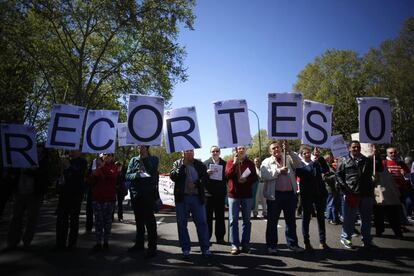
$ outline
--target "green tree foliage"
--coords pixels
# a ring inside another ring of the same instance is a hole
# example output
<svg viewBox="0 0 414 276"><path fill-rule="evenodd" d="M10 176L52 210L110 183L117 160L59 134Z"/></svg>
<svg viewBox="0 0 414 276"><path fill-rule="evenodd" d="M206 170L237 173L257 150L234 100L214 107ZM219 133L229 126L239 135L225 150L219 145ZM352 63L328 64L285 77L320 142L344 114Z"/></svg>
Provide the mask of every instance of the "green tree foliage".
<svg viewBox="0 0 414 276"><path fill-rule="evenodd" d="M333 134L342 134L346 137L350 137L351 133L357 132L358 128L358 115L357 104L355 98L361 96L365 95L362 72L363 61L354 51L327 50L322 56L316 58L314 62L308 65L299 73L297 81L294 86L294 91L300 91L303 95L304 99L309 99L327 104L334 105L333 114Z"/></svg>
<svg viewBox="0 0 414 276"><path fill-rule="evenodd" d="M252 159L252 160L257 157L260 157L261 159L262 160L268 156L268 146L270 142L270 141L267 135L267 131L263 129L262 129L252 137L252 144L249 148L247 152L250 159ZM259 134L260 133L260 143L259 140Z"/></svg>
<svg viewBox="0 0 414 276"><path fill-rule="evenodd" d="M382 43L378 49L371 49L365 57L365 71L370 72L367 90L369 93L390 98L392 110L392 143L396 145L401 152L413 154L414 146L414 18L408 18L405 23L397 38L393 40L387 40Z"/></svg>
<svg viewBox="0 0 414 276"><path fill-rule="evenodd" d="M117 108L125 101L117 102L130 93L162 95L167 101L171 98L172 87L178 81L185 81L186 75L182 60L185 56L184 48L176 43L180 25L192 29L194 17L192 11L194 0L167 0L163 1L149 0L133 1L92 0L88 1L74 0L59 1L49 0L13 0L0 3L2 23L1 49L1 64L7 61L1 72L15 70L19 79L29 79L24 82L14 80L15 76L11 73L5 77L1 89L5 86L15 91L19 101L25 103L25 119L34 124L35 118L47 116L53 103L66 103L84 106L89 109L108 108ZM25 83L16 88L13 83Z"/></svg>
<svg viewBox="0 0 414 276"><path fill-rule="evenodd" d="M328 50L321 56L316 58L313 63L309 64L299 73L297 81L294 86L294 90L303 93L303 98L334 105L333 118L333 134L342 134L346 139L350 139L350 134L358 131L358 111L355 97L374 96L388 97L391 101L392 115L392 141L403 153L407 153L414 148L414 45L414 18L408 18L405 23L397 39L384 41L378 49L372 49L365 55L361 57L355 52L342 50Z"/></svg>

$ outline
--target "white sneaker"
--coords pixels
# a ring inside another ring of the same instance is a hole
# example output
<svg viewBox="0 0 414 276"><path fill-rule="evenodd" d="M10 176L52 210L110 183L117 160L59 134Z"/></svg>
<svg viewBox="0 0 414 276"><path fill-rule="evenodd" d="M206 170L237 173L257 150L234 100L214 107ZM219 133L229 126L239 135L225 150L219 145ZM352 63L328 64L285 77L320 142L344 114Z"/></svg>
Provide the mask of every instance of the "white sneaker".
<svg viewBox="0 0 414 276"><path fill-rule="evenodd" d="M277 249L275 248L268 248L268 254L273 255L277 254Z"/></svg>

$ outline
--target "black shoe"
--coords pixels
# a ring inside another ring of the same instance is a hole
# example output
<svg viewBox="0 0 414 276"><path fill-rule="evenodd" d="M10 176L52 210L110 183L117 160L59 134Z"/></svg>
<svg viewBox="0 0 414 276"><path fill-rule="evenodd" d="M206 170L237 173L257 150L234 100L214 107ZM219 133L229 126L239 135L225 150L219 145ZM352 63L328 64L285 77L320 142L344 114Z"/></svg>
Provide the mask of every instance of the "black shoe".
<svg viewBox="0 0 414 276"><path fill-rule="evenodd" d="M219 241L218 239L216 243L218 244L225 245L228 243L223 239L219 239Z"/></svg>
<svg viewBox="0 0 414 276"><path fill-rule="evenodd" d="M102 250L102 245L99 243L97 243L92 249L92 251L97 252Z"/></svg>
<svg viewBox="0 0 414 276"><path fill-rule="evenodd" d="M145 257L149 259L150 258L152 258L156 256L157 252L155 249L148 249L145 255Z"/></svg>
<svg viewBox="0 0 414 276"><path fill-rule="evenodd" d="M243 253L247 253L247 254L251 252L250 247L246 246L242 246L241 252Z"/></svg>
<svg viewBox="0 0 414 276"><path fill-rule="evenodd" d="M145 249L143 245L142 246L135 244L135 245L129 248L128 251L129 252L136 252L141 251Z"/></svg>
<svg viewBox="0 0 414 276"><path fill-rule="evenodd" d="M17 246L9 246L5 247L1 252L3 253L6 253L14 251L17 249Z"/></svg>

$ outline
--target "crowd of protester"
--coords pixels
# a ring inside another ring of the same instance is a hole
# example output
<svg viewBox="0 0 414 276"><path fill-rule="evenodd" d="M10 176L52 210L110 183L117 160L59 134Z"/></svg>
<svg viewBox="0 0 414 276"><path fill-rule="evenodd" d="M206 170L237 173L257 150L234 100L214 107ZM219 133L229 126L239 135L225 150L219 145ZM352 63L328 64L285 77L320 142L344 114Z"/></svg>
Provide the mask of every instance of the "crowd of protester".
<svg viewBox="0 0 414 276"><path fill-rule="evenodd" d="M411 157L401 158L395 147L386 148L386 157L382 159L374 147L372 156L363 156L359 141L351 141L348 145L348 155L338 158L329 153L322 157L318 149L302 144L297 153L289 149L288 144L282 141L272 141L268 147L269 157L261 161L259 156L249 160L246 147L238 146L227 163L220 156L220 147L211 146L211 157L203 162L194 157L194 150L182 151L182 157L173 163L170 177L174 184L175 208L179 243L184 258L189 258L191 251L191 242L187 226L190 213L195 224L202 255L208 259L212 256L210 239L214 236L217 244L230 245L230 254L250 253L251 219L266 219L265 239L268 254L278 254L278 223L282 210L285 223L285 236L287 247L296 253L315 250L310 241L309 226L312 217L316 217L318 228L320 250L329 250L325 223L342 226L342 231L337 237L345 249L355 249L351 238L360 233L364 248L375 247L371 227L373 221L376 236L383 236L386 220L397 238L403 238L413 220L412 208L414 180L414 165ZM61 159L61 173L56 185L58 196L56 215L56 251L76 249L79 230L79 219L82 203L86 199L86 231L91 232L94 225L96 241L92 251L101 251L110 249L111 230L116 208L118 222L123 223L123 201L129 190L136 227L135 243L127 251L132 252L145 250L145 231L147 235L146 257L156 257L158 240L155 214L160 207L158 157L151 155L149 146L138 146L139 154L131 159L127 167L114 160L113 153L102 153L89 164L78 150L71 151ZM7 236L7 247L2 251L13 251L22 242L27 249L33 240L44 196L52 182L48 171L52 162L47 149L38 145L39 167L26 169L1 169L2 186L0 208L0 217L8 200L13 197L13 211ZM304 248L300 247L296 227L296 215L298 211L302 217L301 231ZM228 206L229 241L226 243L225 210ZM238 221L240 211L242 220L241 234ZM357 224L361 225L359 232L356 228Z"/></svg>

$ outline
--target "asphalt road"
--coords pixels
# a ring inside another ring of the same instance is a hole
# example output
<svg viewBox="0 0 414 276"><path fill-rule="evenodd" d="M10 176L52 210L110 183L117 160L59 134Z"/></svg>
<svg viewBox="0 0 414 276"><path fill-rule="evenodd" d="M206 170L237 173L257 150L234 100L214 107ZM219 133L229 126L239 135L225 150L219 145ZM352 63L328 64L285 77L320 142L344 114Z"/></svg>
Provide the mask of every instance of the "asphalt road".
<svg viewBox="0 0 414 276"><path fill-rule="evenodd" d="M86 233L84 228L85 216L82 211L78 248L70 251L58 252L53 250L55 239L55 205L47 202L42 208L38 231L29 250L21 248L12 252L0 253L0 275L136 275L229 275L260 274L305 275L309 274L338 275L347 275L370 274L374 275L397 274L414 275L414 227L409 225L410 232L405 234L405 240L394 239L391 230L387 228L382 238L374 238L375 243L379 248L371 250L358 249L354 251L343 249L339 241L341 225L327 225L327 243L332 249L326 252L316 249L312 252L295 253L287 249L284 234L284 221L280 221L279 236L279 253L275 256L271 256L266 253L265 238L266 221L262 219L252 220L251 253L234 256L230 255L230 246L213 243L211 249L213 256L210 260L202 258L198 244L194 224L190 222L189 227L192 244L191 258L187 261L182 258L179 246L175 215L174 211L165 210L157 214L159 241L157 257L146 259L143 252L135 253L127 252L135 237L135 226L131 209L125 212L125 223L119 223L115 217L109 251L95 253L90 249L95 245L94 233ZM10 215L10 205L0 223L0 248L4 248ZM311 220L311 241L314 247L318 249L318 236L316 219ZM304 246L301 231L301 219L297 218L297 229L300 245ZM361 246L360 237L354 237L354 245Z"/></svg>

